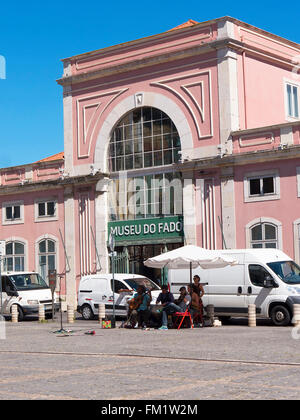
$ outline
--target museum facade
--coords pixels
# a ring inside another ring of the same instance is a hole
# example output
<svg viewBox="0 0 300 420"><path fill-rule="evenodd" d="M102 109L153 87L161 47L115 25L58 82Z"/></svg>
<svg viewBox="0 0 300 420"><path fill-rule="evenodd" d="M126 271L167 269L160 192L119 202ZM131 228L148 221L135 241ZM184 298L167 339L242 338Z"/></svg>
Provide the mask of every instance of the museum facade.
<svg viewBox="0 0 300 420"><path fill-rule="evenodd" d="M117 255L115 261L117 271L145 274L155 280L163 274L145 267L142 262L147 258L186 244L195 244L208 249L263 247L279 248L300 262L300 143L299 97L300 85L300 45L229 17L199 23L191 20L167 32L103 49L63 59L64 75L57 81L63 88L64 124L64 153L32 164L1 170L0 194L2 217L1 238L7 242L6 263L8 269L34 269L46 274L51 265L63 277L67 302L75 303L77 283L82 275L110 271L109 238L113 236Z"/></svg>

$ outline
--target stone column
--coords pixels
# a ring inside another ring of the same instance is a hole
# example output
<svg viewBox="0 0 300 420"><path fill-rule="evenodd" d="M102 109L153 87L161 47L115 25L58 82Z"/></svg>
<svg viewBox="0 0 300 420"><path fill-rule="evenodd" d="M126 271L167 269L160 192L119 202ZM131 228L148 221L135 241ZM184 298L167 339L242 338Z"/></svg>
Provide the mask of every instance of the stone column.
<svg viewBox="0 0 300 420"><path fill-rule="evenodd" d="M227 148L230 153L231 143L230 133L239 129L239 119L238 96L237 64L237 53L227 48L218 49L218 80L219 102L220 139L220 147L225 153Z"/></svg>
<svg viewBox="0 0 300 420"><path fill-rule="evenodd" d="M72 109L72 105L71 86L64 86L63 99L63 104L64 126L64 166L65 172L72 176L74 172L73 157L73 132Z"/></svg>
<svg viewBox="0 0 300 420"><path fill-rule="evenodd" d="M109 266L107 242L108 238L107 226L108 222L108 202L107 204L108 196L108 180L103 179L98 182L96 186L95 197L95 234L96 244L98 252L100 259L100 263L101 267L99 267L99 262L97 265L97 271L100 271L106 274L109 270Z"/></svg>
<svg viewBox="0 0 300 420"><path fill-rule="evenodd" d="M77 301L76 278L76 271L75 248L76 244L75 225L75 205L73 188L69 186L65 188L64 196L65 224L65 233L62 232L65 244L68 261L67 260L64 253L66 268L66 305L72 305L76 308ZM64 311L67 307L63 307Z"/></svg>
<svg viewBox="0 0 300 420"><path fill-rule="evenodd" d="M235 206L235 198L233 168L229 168L223 168L221 172L221 198L223 230L223 233L227 249L236 249L236 229ZM225 248L224 243L223 246Z"/></svg>
<svg viewBox="0 0 300 420"><path fill-rule="evenodd" d="M196 235L196 225L197 221L196 218L195 197L194 174L192 170L184 173L183 182L183 192L182 196L183 208L184 226L185 245L196 245L197 240Z"/></svg>

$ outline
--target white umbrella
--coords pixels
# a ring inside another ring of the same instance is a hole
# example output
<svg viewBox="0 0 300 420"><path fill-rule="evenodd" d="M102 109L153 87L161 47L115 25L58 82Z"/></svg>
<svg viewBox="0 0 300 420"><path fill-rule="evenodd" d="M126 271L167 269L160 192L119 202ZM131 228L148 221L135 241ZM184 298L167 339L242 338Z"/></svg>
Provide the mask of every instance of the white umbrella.
<svg viewBox="0 0 300 420"><path fill-rule="evenodd" d="M231 258L221 254L220 252L213 250L209 250L192 245L187 245L148 259L144 263L145 266L156 268L164 268L164 267L176 269L181 269L189 267L195 268L200 267L205 269L212 268L222 268L226 266L236 264L236 261Z"/></svg>
<svg viewBox="0 0 300 420"><path fill-rule="evenodd" d="M190 281L192 284L192 269L199 267L206 269L213 268L222 268L227 266L236 264L237 262L233 259L227 256L223 255L218 251L214 250L209 250L192 245L187 245L148 259L144 263L145 266L156 268L162 268L179 269L190 268Z"/></svg>

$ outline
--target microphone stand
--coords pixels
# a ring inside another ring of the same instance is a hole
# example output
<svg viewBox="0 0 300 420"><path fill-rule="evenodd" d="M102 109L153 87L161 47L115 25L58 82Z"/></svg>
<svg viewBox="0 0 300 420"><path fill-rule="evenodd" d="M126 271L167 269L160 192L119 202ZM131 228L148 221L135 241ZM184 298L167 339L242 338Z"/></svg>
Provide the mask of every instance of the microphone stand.
<svg viewBox="0 0 300 420"><path fill-rule="evenodd" d="M59 275L60 281L59 295L60 307L60 324L61 328L58 330L54 332L57 333L67 333L71 331L69 331L64 329L63 326L62 311L62 307L61 290L61 280L63 276L61 275Z"/></svg>

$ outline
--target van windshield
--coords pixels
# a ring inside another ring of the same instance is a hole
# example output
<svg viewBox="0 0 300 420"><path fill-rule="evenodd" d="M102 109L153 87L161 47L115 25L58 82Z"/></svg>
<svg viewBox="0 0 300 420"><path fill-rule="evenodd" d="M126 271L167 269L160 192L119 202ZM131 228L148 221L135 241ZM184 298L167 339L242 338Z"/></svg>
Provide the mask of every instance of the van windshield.
<svg viewBox="0 0 300 420"><path fill-rule="evenodd" d="M48 286L40 275L37 273L22 274L20 273L21 274L8 275L9 278L14 285L17 290L21 291L37 289L43 289L48 288Z"/></svg>
<svg viewBox="0 0 300 420"><path fill-rule="evenodd" d="M151 280L147 278L127 278L129 279L124 279L124 280L132 289L137 290L138 286L143 285L149 290L160 290L160 288Z"/></svg>
<svg viewBox="0 0 300 420"><path fill-rule="evenodd" d="M283 281L288 284L292 285L293 284L300 284L300 267L293 261L283 261L279 262L275 262L269 263L267 264L270 269Z"/></svg>

